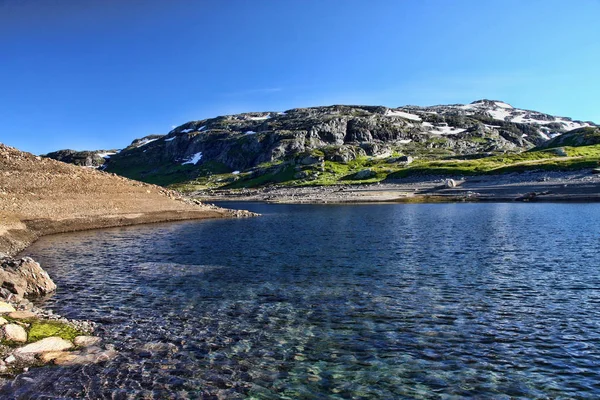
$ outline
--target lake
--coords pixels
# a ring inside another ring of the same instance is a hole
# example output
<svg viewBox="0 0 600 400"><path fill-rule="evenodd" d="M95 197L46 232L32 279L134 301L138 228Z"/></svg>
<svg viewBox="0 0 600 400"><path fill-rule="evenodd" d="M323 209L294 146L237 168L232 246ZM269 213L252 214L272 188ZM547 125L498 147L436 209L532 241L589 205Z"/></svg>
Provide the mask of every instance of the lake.
<svg viewBox="0 0 600 400"><path fill-rule="evenodd" d="M305 399L387 398L451 399L470 397L506 399L521 398L600 398L600 204L408 204L348 205L272 205L252 203L228 203L229 207L246 208L264 215L252 219L195 221L109 229L43 237L23 254L36 258L54 279L60 289L42 304L67 318L90 319L99 323L99 333L118 348L119 358L103 364L80 367L50 367L31 370L0 389L2 398L226 398Z"/></svg>

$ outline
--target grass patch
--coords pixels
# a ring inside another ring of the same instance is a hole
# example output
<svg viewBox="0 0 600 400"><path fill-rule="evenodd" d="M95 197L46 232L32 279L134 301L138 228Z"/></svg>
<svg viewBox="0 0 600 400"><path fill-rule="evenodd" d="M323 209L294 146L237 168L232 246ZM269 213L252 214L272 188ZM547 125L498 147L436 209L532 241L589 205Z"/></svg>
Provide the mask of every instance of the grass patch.
<svg viewBox="0 0 600 400"><path fill-rule="evenodd" d="M28 343L35 342L42 339L53 336L58 336L64 339L72 341L77 336L82 335L82 333L70 325L58 321L38 320L30 320L31 326L28 335Z"/></svg>

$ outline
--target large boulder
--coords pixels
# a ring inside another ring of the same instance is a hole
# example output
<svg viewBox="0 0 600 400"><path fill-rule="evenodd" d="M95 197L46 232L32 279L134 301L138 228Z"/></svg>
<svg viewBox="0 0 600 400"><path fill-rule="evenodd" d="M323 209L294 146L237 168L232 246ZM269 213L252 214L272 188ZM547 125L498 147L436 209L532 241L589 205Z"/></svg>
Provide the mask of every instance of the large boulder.
<svg viewBox="0 0 600 400"><path fill-rule="evenodd" d="M6 258L0 260L0 287L21 298L28 296L38 296L47 294L56 290L56 286L45 270L43 270L39 264L29 257L25 257L20 259Z"/></svg>
<svg viewBox="0 0 600 400"><path fill-rule="evenodd" d="M15 352L16 355L27 354L37 354L54 351L54 352L67 350L73 348L73 344L71 342L66 340L59 337L54 336L52 337L48 337L38 341L17 349Z"/></svg>

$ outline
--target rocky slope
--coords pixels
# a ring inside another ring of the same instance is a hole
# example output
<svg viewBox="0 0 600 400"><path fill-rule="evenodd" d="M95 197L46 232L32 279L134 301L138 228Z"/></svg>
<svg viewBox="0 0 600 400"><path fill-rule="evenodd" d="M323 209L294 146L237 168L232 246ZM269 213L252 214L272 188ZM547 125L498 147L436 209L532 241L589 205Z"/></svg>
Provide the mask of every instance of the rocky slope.
<svg viewBox="0 0 600 400"><path fill-rule="evenodd" d="M248 113L187 122L163 136L154 136L138 139L125 149L113 155L102 154L106 162L102 167L108 171L139 180L161 184L167 184L188 181L205 175L250 171L262 164L294 160L298 164L314 164L326 161L346 163L362 156L387 157L393 154L429 158L448 156L518 152L542 145L548 140L571 130L595 125L590 122L583 122L532 111L517 109L503 102L490 100L481 100L465 105L449 105L426 107L409 106L397 108L374 106L337 106L291 109L285 112Z"/></svg>
<svg viewBox="0 0 600 400"><path fill-rule="evenodd" d="M88 229L111 226L130 225L136 223L231 216L231 212L218 208L191 203L179 198L178 194L160 187L134 181L90 168L83 168L49 159L40 157L0 144L0 253L13 254L21 250L41 235L67 231Z"/></svg>
<svg viewBox="0 0 600 400"><path fill-rule="evenodd" d="M555 137L543 143L539 148L553 148L563 146L590 146L600 144L600 128L596 127L584 127L582 128L576 129Z"/></svg>

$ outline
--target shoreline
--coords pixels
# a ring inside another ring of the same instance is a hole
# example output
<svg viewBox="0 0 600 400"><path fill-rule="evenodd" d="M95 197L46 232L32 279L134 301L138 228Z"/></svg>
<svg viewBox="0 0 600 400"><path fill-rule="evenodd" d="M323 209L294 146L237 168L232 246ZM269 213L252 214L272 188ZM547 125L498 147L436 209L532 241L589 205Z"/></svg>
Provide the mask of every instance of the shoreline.
<svg viewBox="0 0 600 400"><path fill-rule="evenodd" d="M231 210L209 205L201 205L198 210L171 210L113 214L79 216L67 218L26 218L14 220L12 230L10 226L0 232L0 255L15 257L38 239L44 236L70 232L146 224L192 220L223 218L236 218L253 216L255 214L242 210Z"/></svg>
<svg viewBox="0 0 600 400"><path fill-rule="evenodd" d="M537 171L497 175L458 176L450 177L434 176L416 177L374 184L294 187L274 186L255 189L225 190L207 190L188 193L189 197L205 202L234 201L254 201L279 204L328 204L407 203L476 202L600 202L600 174L592 174L592 169L564 172L556 171Z"/></svg>

